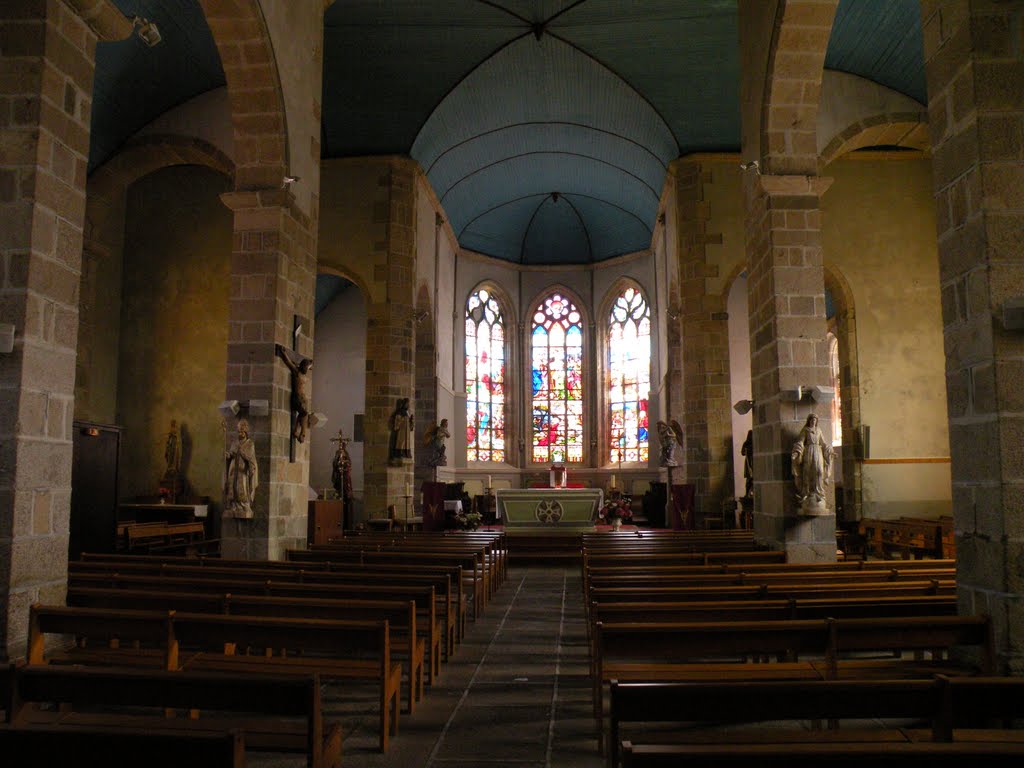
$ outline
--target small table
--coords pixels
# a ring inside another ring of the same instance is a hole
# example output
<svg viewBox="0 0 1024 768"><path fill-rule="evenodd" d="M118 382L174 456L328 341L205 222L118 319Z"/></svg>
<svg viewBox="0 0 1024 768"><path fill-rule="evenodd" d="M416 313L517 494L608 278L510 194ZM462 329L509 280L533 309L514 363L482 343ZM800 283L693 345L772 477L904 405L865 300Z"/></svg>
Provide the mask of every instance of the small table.
<svg viewBox="0 0 1024 768"><path fill-rule="evenodd" d="M368 527L374 530L381 530L388 531L392 530L394 521L389 518L371 518L366 521Z"/></svg>

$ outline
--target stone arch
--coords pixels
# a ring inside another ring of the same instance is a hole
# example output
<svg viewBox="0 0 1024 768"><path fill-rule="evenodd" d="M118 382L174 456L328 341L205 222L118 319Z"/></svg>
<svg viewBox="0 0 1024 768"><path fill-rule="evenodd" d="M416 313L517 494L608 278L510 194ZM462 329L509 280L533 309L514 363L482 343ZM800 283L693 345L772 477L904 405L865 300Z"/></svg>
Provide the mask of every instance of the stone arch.
<svg viewBox="0 0 1024 768"><path fill-rule="evenodd" d="M825 264L824 269L824 279L825 287L832 297L835 309L834 322L829 322L829 328L833 329L838 340L842 431L843 518L840 522L850 522L861 518L863 484L861 459L863 459L860 429L862 422L859 380L858 343L854 299L852 290L844 275L833 265Z"/></svg>
<svg viewBox="0 0 1024 768"><path fill-rule="evenodd" d="M761 173L780 175L816 175L818 162L817 135L817 118L825 58L838 0L779 0L771 39L760 122Z"/></svg>
<svg viewBox="0 0 1024 768"><path fill-rule="evenodd" d="M362 277L353 271L345 268L334 266L329 266L321 263L317 265L316 270L317 274L331 274L343 278L356 286L360 293L366 306L369 306L371 302L371 295L368 287Z"/></svg>
<svg viewBox="0 0 1024 768"><path fill-rule="evenodd" d="M228 88L234 133L236 162L235 189L240 191L276 188L287 174L289 164L286 110L272 42L258 0L199 0L219 53Z"/></svg>
<svg viewBox="0 0 1024 768"><path fill-rule="evenodd" d="M234 174L234 166L230 158L215 146L195 137L154 134L131 140L120 151L92 173L88 179L83 235L82 266L79 290L79 322L77 367L75 388L76 416L99 421L114 421L114 415L107 412L110 406L96 397L99 387L91 386L100 365L94 354L97 330L97 311L104 275L112 269L118 275L121 269L112 266L122 257L125 226L126 193L130 186L144 177L170 166L191 165L207 167L231 179Z"/></svg>
<svg viewBox="0 0 1024 768"><path fill-rule="evenodd" d="M821 168L848 152L868 146L895 146L923 150L929 146L927 109L914 99L865 78L842 72L826 70L822 80L821 97L817 121L819 160Z"/></svg>

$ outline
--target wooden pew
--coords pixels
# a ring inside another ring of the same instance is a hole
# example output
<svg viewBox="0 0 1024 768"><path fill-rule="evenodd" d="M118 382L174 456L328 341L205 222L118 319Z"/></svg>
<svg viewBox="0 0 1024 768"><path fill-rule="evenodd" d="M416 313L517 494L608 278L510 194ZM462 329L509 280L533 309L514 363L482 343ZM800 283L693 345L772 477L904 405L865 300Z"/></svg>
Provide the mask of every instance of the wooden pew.
<svg viewBox="0 0 1024 768"><path fill-rule="evenodd" d="M723 745L635 745L627 741L623 746L623 765L627 768L755 768L853 768L962 768L966 765L983 765L987 768L1016 768L1024 757L1024 744L1006 743L894 743L872 744L847 743Z"/></svg>
<svg viewBox="0 0 1024 768"><path fill-rule="evenodd" d="M851 742L906 741L945 741L967 738L976 740L1006 738L1006 734L986 728L963 730L962 725L979 723L977 715L996 720L1018 717L1024 712L1024 679L999 677L936 678L931 680L736 682L638 684L611 682L609 723L609 766L617 766L623 724L660 722L686 724L686 731L676 731L660 739L674 742L765 743L795 743L822 740ZM909 719L926 722L926 730L864 728L860 723L851 730L828 731L782 728L719 731L707 729L709 725L776 722L788 720L811 721L826 719L835 727L844 719L873 720L879 718ZM1024 730L1015 732L1024 741Z"/></svg>
<svg viewBox="0 0 1024 768"><path fill-rule="evenodd" d="M451 651L465 629L466 603L462 588L462 566L430 566L391 564L381 565L335 562L304 550L289 550L288 555L297 558L284 561L260 561L226 560L218 558L192 558L85 554L82 561L69 563L69 573L73 576L91 573L152 574L179 576L209 575L213 577L281 580L290 579L303 583L335 583L356 579L363 583L369 575L375 585L398 584L433 584L438 596L438 607L441 618L451 629ZM452 611L455 617L449 620Z"/></svg>
<svg viewBox="0 0 1024 768"><path fill-rule="evenodd" d="M114 734L125 733L129 741L142 731L187 739L199 735L225 736L244 730L246 747L252 750L304 753L311 768L334 768L340 765L341 731L339 724L325 724L322 709L320 679L315 675L248 675L236 676L164 670L145 670L68 666L27 666L18 669L10 706L13 727L46 726L65 732L91 732L100 727ZM55 709L44 709L37 705L46 703L61 705ZM120 734L109 743L120 744ZM182 716L168 716L177 710ZM175 749L164 743L173 755Z"/></svg>
<svg viewBox="0 0 1024 768"><path fill-rule="evenodd" d="M30 609L28 664L85 660L90 662L120 665L142 663L153 667L154 656L164 670L251 672L263 674L318 673L322 678L364 681L377 684L380 707L380 748L386 752L390 737L397 734L400 701L401 665L392 661L389 626L386 621L336 621L266 617L231 616L176 612L112 610L34 605ZM101 649L78 648L59 655L45 653L45 635L68 635L78 638L101 638ZM124 648L124 638L152 639L163 637L162 649L140 655L136 648ZM238 650L258 649L266 655L245 655Z"/></svg>
<svg viewBox="0 0 1024 768"><path fill-rule="evenodd" d="M596 624L592 660L593 704L599 739L603 730L603 687L613 679L622 682L681 682L704 680L835 679L851 677L924 677L939 673L957 674L962 668L937 656L954 646L970 646L979 650L981 675L995 672L995 653L991 622L987 616L931 617L728 622ZM863 660L848 656L867 652L893 653L891 658ZM929 651L933 659L903 660L902 655L908 651L920 656ZM785 661L757 664L744 663L747 658L757 659L775 657Z"/></svg>
<svg viewBox="0 0 1024 768"><path fill-rule="evenodd" d="M786 556L784 551L766 550L709 552L625 552L621 553L607 552L594 552L584 549L583 556L583 567L624 565L639 566L674 565L687 563L703 565L733 563L753 564L758 563L785 563Z"/></svg>
<svg viewBox="0 0 1024 768"><path fill-rule="evenodd" d="M411 585L406 577L382 578L369 585L365 584L366 574L359 578L352 574L326 583L291 580L296 575L283 571L272 574L274 579L265 578L257 571L239 572L237 576L202 570L191 572L186 576L150 574L145 572L140 575L104 569L97 572L84 572L77 568L69 568L69 587L99 587L156 591L247 594L301 597L324 599L394 599L415 601L419 618L417 624L428 633L428 647L432 653L438 646L444 620L445 648L454 644L454 623L456 619L451 612L439 617L437 607L439 603L431 579L413 580Z"/></svg>
<svg viewBox="0 0 1024 768"><path fill-rule="evenodd" d="M191 768L246 768L244 735L239 731L229 731L223 734L211 733L185 733L165 734L142 728L136 730L112 727L95 727L74 729L58 726L15 726L0 723L0 753L10 755L30 755L33 768L67 768L72 765L82 768L180 768L187 765Z"/></svg>
<svg viewBox="0 0 1024 768"><path fill-rule="evenodd" d="M182 612L340 620L387 620L392 630L393 650L404 650L408 681L407 710L411 714L423 694L426 639L417 632L415 601L329 600L310 598L283 598L262 596L188 592L184 593L71 587L67 595L68 606L112 609L178 611ZM437 661L439 640L435 634L431 670Z"/></svg>

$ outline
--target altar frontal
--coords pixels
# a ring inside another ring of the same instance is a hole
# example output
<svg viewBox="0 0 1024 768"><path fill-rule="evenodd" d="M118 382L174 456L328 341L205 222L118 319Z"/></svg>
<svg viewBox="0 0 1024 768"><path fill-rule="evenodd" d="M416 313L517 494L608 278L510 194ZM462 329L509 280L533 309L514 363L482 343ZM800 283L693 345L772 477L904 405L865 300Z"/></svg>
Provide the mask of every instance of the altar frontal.
<svg viewBox="0 0 1024 768"><path fill-rule="evenodd" d="M519 530L579 531L593 529L598 509L603 505L603 491L598 488L542 488L538 489L499 489L496 493L496 503L507 532Z"/></svg>

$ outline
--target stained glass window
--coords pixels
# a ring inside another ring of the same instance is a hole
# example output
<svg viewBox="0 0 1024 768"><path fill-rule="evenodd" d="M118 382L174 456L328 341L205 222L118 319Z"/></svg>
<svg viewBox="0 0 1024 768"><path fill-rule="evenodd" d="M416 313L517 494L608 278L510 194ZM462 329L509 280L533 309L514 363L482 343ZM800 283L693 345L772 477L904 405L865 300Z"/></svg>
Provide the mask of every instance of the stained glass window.
<svg viewBox="0 0 1024 768"><path fill-rule="evenodd" d="M482 288L473 293L468 300L465 319L466 327L465 350L467 405L467 460L471 462L505 462L505 327L500 306L488 289Z"/></svg>
<svg viewBox="0 0 1024 768"><path fill-rule="evenodd" d="M532 370L532 410L533 416L532 461L537 462L583 462L583 334L581 313L570 300L558 293L553 293L543 300L536 309L533 318L531 340Z"/></svg>
<svg viewBox="0 0 1024 768"><path fill-rule="evenodd" d="M648 397L650 389L650 314L648 305L641 292L633 287L627 287L617 298L612 306L608 320L607 356L610 453L609 458L610 463L629 462L647 462L649 451Z"/></svg>
<svg viewBox="0 0 1024 768"><path fill-rule="evenodd" d="M832 446L842 446L842 424L840 382L840 370L838 350L838 339L830 330L826 338L828 343L830 367L830 383L834 390L834 397L831 403L832 435Z"/></svg>

